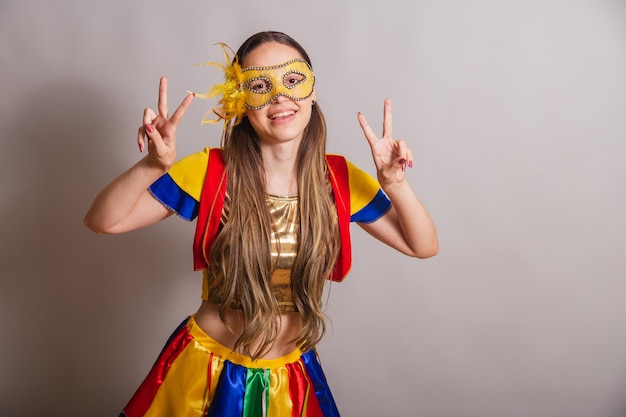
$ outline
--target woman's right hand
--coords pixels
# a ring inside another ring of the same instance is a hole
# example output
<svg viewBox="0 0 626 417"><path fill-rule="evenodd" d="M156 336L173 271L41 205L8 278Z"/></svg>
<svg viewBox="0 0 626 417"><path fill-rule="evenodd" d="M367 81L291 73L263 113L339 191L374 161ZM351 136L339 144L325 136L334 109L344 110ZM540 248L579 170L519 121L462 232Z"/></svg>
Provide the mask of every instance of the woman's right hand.
<svg viewBox="0 0 626 417"><path fill-rule="evenodd" d="M185 112L190 105L194 97L192 93L188 94L170 117L168 113L167 94L167 77L161 77L160 81L157 114L150 108L145 108L143 116L143 124L138 130L138 134L137 139L140 152L144 151L147 137L148 158L149 162L162 170L167 171L174 163L176 159L176 130L183 117Z"/></svg>
<svg viewBox="0 0 626 417"><path fill-rule="evenodd" d="M176 129L193 98L191 93L185 98L170 118L168 114L167 97L167 79L163 76L160 81L158 107L158 114L149 108L144 111L143 125L138 131L137 139L140 151L144 150L147 138L148 155L142 159L107 185L96 197L85 217L84 222L93 231L99 233L122 233L149 225L162 220L173 213L149 194L148 188L152 183L171 168L176 158Z"/></svg>

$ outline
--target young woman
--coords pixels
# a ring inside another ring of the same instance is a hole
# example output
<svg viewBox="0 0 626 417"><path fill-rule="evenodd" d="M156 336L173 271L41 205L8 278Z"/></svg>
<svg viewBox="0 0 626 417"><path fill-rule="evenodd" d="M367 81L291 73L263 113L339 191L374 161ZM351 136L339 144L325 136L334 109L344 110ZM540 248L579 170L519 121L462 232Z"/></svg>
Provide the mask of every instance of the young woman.
<svg viewBox="0 0 626 417"><path fill-rule="evenodd" d="M176 129L195 95L188 95L170 117L168 113L166 78L161 78L157 112L146 108L138 135L140 152L147 146L148 154L99 193L85 217L85 224L97 233L121 233L156 223L175 213L184 218L197 221L194 249L195 269L204 271L201 307L175 330L150 372L121 414L127 417L152 416L339 416L314 349L325 331L322 294L326 280L341 281L351 266L349 222L355 222L377 239L407 255L426 259L438 253L438 241L433 221L405 179L405 168L413 165L412 153L403 141L392 139L391 102L385 100L383 134L379 140L361 113L358 119L372 152L377 171L377 181L339 155L326 155L326 126L317 98L311 62L305 50L288 35L278 32L260 32L245 41L231 62L224 66L226 81L207 95L221 94L220 105L214 112L225 122L221 148L206 149L176 161Z"/></svg>

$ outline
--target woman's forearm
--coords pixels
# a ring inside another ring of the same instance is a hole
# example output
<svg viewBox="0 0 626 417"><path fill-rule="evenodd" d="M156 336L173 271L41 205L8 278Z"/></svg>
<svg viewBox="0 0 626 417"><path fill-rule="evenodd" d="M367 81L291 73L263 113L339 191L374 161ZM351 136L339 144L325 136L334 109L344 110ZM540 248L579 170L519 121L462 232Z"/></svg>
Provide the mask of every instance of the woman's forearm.
<svg viewBox="0 0 626 417"><path fill-rule="evenodd" d="M427 258L437 254L439 250L438 238L435 226L428 212L406 180L386 187L384 190L392 202L397 219L398 225L408 246L416 257L423 258Z"/></svg>
<svg viewBox="0 0 626 417"><path fill-rule="evenodd" d="M114 180L97 195L85 216L84 221L85 225L93 231L99 233L119 233L141 227L149 218L139 221L144 216L153 216L157 206L152 207L151 200L158 204L148 193L147 189L153 182L165 173L163 168L150 163L150 159L146 156ZM161 213L166 213L165 209Z"/></svg>

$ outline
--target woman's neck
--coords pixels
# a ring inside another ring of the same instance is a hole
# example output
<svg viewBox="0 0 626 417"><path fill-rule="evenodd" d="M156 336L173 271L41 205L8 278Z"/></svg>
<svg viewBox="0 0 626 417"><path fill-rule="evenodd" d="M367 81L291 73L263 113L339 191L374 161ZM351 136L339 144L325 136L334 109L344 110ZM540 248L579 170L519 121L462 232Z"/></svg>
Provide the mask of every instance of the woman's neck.
<svg viewBox="0 0 626 417"><path fill-rule="evenodd" d="M266 190L267 193L278 195L294 195L298 194L296 162L298 149L293 146L273 146L262 148L263 162L265 174Z"/></svg>

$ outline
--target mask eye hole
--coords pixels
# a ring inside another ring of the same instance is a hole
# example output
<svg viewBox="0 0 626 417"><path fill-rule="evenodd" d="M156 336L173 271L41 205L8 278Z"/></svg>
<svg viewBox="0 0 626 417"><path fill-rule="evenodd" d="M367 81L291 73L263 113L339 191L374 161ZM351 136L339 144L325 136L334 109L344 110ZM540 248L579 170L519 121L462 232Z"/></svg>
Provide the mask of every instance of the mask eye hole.
<svg viewBox="0 0 626 417"><path fill-rule="evenodd" d="M249 80L246 84L246 88L252 92L262 94L269 92L272 88L272 85L269 79L261 77L262 78L256 78Z"/></svg>
<svg viewBox="0 0 626 417"><path fill-rule="evenodd" d="M288 88L292 88L300 84L306 80L306 76L298 72L291 72L284 75L283 80L283 84Z"/></svg>

